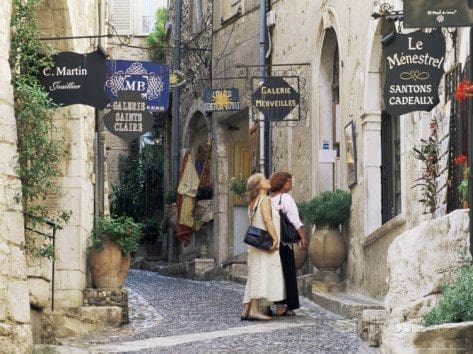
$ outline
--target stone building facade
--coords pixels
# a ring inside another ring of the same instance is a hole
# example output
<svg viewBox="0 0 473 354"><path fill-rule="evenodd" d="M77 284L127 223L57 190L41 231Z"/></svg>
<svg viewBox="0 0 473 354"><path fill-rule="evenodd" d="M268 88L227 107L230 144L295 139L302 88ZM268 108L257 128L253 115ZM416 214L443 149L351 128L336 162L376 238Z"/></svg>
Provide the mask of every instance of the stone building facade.
<svg viewBox="0 0 473 354"><path fill-rule="evenodd" d="M231 177L248 177L251 171L250 144L250 134L256 142L259 132L257 126L249 125L249 99L250 93L247 79L238 76L242 66L254 66L258 60L258 38L259 1L253 0L228 2L196 0L182 2L182 60L181 67L187 82L181 89L180 112L180 136L181 158L186 151L190 151L194 156L199 146L208 142L212 142L213 222L200 231L193 234L190 247L181 247L179 261L186 261L195 257L212 258L217 266L246 251L240 236L248 223L246 208L241 200L228 191ZM223 112L205 112L203 97L205 89L227 89L238 88L241 99L239 111ZM175 1L169 1L169 16L173 30L169 36L171 46L173 45L175 9ZM173 59L171 54L168 58L168 64L172 65Z"/></svg>
<svg viewBox="0 0 473 354"><path fill-rule="evenodd" d="M387 255L389 247L397 236L429 219L445 215L447 208L447 188L443 188L437 196L438 206L434 215L426 214L419 188L414 188L417 179L421 177L422 165L413 155L412 150L431 135L432 118L437 120L440 141L450 133L451 92L445 92L445 80L440 85L440 104L430 112L416 112L398 117L388 117L384 111L383 95L384 75L381 38L398 28L399 24L371 18L371 13L380 11L380 2L350 1L307 2L281 0L272 2L272 8L276 15L276 24L272 30L272 63L310 63L307 94L309 113L306 120L293 127L275 127L273 134L273 170L289 170L295 175L294 196L299 202L326 190L339 189L351 190L353 203L350 221L343 233L348 250L348 258L343 270L348 289L382 299L388 290L388 272ZM347 178L344 129L350 122L354 123L357 152L357 183L349 188ZM446 72L465 61L468 51L465 45L466 33L459 29L455 43L446 31L447 53L444 67ZM438 146L441 155L440 168L443 172L436 182L442 187L447 180L449 141L445 138ZM333 163L328 163L321 157L327 143L330 150L338 150L337 157ZM385 189L387 177L394 179L395 189L390 191ZM388 1L394 10L402 10L402 1ZM387 167L388 153L395 157L394 170ZM393 203L386 204L386 193L396 194ZM389 129L396 136L387 142L384 133Z"/></svg>
<svg viewBox="0 0 473 354"><path fill-rule="evenodd" d="M13 107L13 90L10 82L11 74L8 61L10 49L10 19L12 8L11 1L3 1L0 5L0 17L2 21L0 32L0 75L1 79L0 98L0 155L0 212L0 257L1 261L0 272L0 346L2 351L10 353L30 353L32 346L32 335L28 291L26 258L24 248L25 241L23 216L21 206L13 200L21 185L15 170L17 153L17 144L16 125Z"/></svg>

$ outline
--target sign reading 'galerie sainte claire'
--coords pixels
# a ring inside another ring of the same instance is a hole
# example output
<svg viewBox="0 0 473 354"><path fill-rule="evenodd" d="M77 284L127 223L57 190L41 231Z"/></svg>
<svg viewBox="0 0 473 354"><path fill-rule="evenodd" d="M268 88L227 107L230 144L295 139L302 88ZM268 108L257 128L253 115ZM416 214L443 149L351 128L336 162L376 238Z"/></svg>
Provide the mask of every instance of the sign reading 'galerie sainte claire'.
<svg viewBox="0 0 473 354"><path fill-rule="evenodd" d="M388 45L384 47L383 51L386 67L386 81L384 91L384 99L386 111L391 115L400 115L416 111L429 111L439 103L438 89L444 70L445 52L446 48L445 39L441 31L435 31L431 33L425 33L421 31L408 34L395 34L394 40Z"/></svg>
<svg viewBox="0 0 473 354"><path fill-rule="evenodd" d="M154 118L152 114L147 111L147 102L138 91L122 91L118 93L118 99L112 102L110 112L104 116L104 123L107 129L108 130L115 135L127 141L131 141L152 130L154 122Z"/></svg>

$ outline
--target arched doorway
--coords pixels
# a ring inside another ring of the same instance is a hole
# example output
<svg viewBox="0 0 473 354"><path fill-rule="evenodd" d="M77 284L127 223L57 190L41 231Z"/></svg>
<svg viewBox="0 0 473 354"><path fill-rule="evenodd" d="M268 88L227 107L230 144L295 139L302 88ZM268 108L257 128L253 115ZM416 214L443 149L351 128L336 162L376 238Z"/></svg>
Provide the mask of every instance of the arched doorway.
<svg viewBox="0 0 473 354"><path fill-rule="evenodd" d="M341 135L340 100L339 89L340 66L338 43L336 34L333 28L327 28L324 33L322 46L318 81L319 99L319 182L318 190L321 191L333 190L341 187L340 147Z"/></svg>

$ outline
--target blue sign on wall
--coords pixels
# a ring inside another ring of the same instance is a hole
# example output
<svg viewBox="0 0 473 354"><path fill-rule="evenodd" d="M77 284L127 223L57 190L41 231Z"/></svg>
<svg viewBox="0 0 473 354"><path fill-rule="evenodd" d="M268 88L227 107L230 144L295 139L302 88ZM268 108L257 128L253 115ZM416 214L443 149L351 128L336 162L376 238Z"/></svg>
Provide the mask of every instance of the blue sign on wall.
<svg viewBox="0 0 473 354"><path fill-rule="evenodd" d="M116 100L120 91L132 91L140 93L147 102L148 111L166 111L169 103L169 67L160 63L136 61L118 60L107 60L107 78L105 88L107 97L112 100Z"/></svg>

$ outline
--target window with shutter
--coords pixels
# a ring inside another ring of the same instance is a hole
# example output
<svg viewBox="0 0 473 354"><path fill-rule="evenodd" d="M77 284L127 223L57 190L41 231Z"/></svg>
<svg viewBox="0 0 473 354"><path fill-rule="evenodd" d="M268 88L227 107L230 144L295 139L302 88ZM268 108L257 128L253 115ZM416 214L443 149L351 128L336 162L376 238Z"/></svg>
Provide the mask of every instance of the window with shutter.
<svg viewBox="0 0 473 354"><path fill-rule="evenodd" d="M132 34L133 30L133 14L131 4L131 0L112 0L111 7L111 22L118 34L124 35L128 35Z"/></svg>

